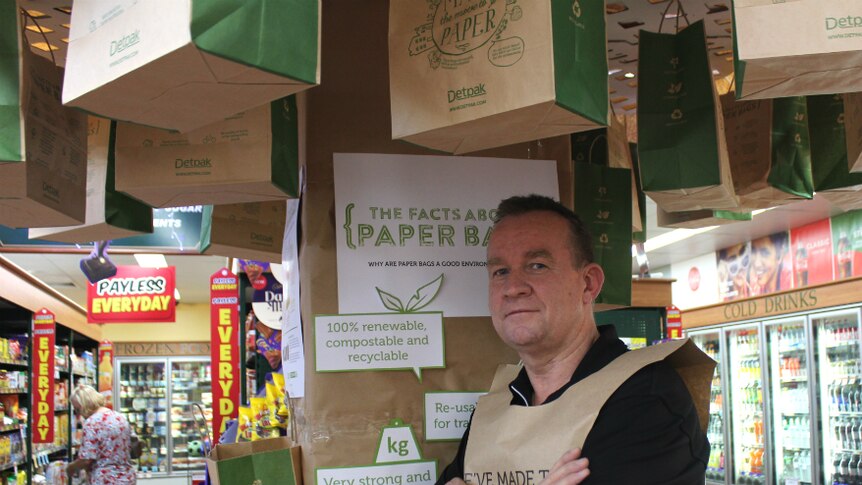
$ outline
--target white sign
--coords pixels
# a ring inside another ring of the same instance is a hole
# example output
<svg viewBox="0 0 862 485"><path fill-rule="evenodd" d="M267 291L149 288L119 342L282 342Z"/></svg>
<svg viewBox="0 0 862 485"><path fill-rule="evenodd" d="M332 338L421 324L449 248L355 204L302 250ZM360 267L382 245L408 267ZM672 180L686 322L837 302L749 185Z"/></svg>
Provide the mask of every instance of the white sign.
<svg viewBox="0 0 862 485"><path fill-rule="evenodd" d="M271 264L271 271L283 285L284 298L282 325L282 362L285 381L285 389L290 397L303 397L305 386L305 363L299 295L300 291L297 239L297 224L299 205L299 199L289 199L287 203L286 226L283 242L282 265Z"/></svg>
<svg viewBox="0 0 862 485"><path fill-rule="evenodd" d="M461 439L469 424L472 413L480 396L484 395L484 392L434 392L425 394L425 441L457 440Z"/></svg>
<svg viewBox="0 0 862 485"><path fill-rule="evenodd" d="M339 313L369 313L385 311L411 312L421 310L443 311L448 317L488 316L487 300L486 247L496 207L501 200L513 195L541 194L558 199L556 161L467 157L360 154L334 154L334 169Z"/></svg>
<svg viewBox="0 0 862 485"><path fill-rule="evenodd" d="M330 468L317 468L316 473L316 485L406 485L410 484L423 485L433 485L437 478L437 470L436 461L421 461L397 464L375 465L360 467Z"/></svg>
<svg viewBox="0 0 862 485"><path fill-rule="evenodd" d="M370 370L395 370L412 369L421 382L421 368L445 368L442 312L404 313L325 315L315 316L315 349L316 371L321 372L361 371Z"/></svg>

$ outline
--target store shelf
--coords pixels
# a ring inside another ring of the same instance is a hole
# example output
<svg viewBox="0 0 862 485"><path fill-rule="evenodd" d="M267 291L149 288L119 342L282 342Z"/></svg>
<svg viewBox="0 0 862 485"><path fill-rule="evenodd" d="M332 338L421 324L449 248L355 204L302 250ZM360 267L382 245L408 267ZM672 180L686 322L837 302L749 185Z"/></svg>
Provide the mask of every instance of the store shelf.
<svg viewBox="0 0 862 485"><path fill-rule="evenodd" d="M781 354L798 353L805 353L806 349L804 348L787 348L783 349L779 349L779 353Z"/></svg>
<svg viewBox="0 0 862 485"><path fill-rule="evenodd" d="M0 367L10 366L21 367L28 367L28 361L23 360L0 359Z"/></svg>
<svg viewBox="0 0 862 485"><path fill-rule="evenodd" d="M808 382L808 377L806 376L799 376L795 377L792 377L780 378L780 383L784 384L787 383L795 383Z"/></svg>
<svg viewBox="0 0 862 485"><path fill-rule="evenodd" d="M3 471L14 468L14 467L26 464L26 460L22 458L19 459L12 462L0 465L0 471Z"/></svg>
<svg viewBox="0 0 862 485"><path fill-rule="evenodd" d="M71 410L67 407L65 408L57 408L54 410L55 414L60 413L67 413Z"/></svg>
<svg viewBox="0 0 862 485"><path fill-rule="evenodd" d="M0 433L4 433L8 432L19 431L26 428L24 425L20 424L16 424L14 425L10 425L4 426L0 425Z"/></svg>
<svg viewBox="0 0 862 485"><path fill-rule="evenodd" d="M0 394L28 394L29 390L26 388L0 388Z"/></svg>

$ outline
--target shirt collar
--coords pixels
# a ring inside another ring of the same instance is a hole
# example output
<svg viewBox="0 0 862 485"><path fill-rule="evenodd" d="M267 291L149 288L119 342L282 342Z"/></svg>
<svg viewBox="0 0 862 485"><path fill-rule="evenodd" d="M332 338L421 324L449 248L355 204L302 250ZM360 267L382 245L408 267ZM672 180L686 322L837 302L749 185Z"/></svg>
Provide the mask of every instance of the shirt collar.
<svg viewBox="0 0 862 485"><path fill-rule="evenodd" d="M570 381L549 396L544 403L548 403L558 398L571 386L583 379L603 368L617 357L628 351L627 347L618 337L614 325L603 325L598 327L599 337L590 348L574 372ZM512 396L511 405L529 406L533 399L534 391L525 368L522 368L518 375L509 385Z"/></svg>

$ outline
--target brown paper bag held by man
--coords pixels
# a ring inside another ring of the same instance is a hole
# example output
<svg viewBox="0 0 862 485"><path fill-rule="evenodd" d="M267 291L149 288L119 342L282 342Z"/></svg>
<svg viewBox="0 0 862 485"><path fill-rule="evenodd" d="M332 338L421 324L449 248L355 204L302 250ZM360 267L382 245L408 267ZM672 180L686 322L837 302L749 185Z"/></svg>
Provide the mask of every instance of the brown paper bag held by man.
<svg viewBox="0 0 862 485"><path fill-rule="evenodd" d="M469 483L496 485L501 483L670 484L703 484L710 447L700 422L705 422L710 383L715 363L685 339L630 352L611 326L596 327L591 305L603 287L604 272L593 260L592 240L583 223L573 212L549 198L534 196L508 198L500 204L488 248L489 304L493 324L501 339L517 351L524 366L500 366L489 393L480 399L454 461L442 472L437 485Z"/></svg>

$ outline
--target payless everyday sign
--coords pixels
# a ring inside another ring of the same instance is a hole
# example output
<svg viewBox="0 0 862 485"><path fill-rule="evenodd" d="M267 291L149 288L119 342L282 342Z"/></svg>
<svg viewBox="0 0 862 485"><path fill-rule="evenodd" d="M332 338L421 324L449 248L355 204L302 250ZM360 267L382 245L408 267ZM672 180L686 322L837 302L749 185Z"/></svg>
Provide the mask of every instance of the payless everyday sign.
<svg viewBox="0 0 862 485"><path fill-rule="evenodd" d="M32 430L32 443L54 443L54 388L55 366L55 315L44 308L35 313L33 319L32 377Z"/></svg>
<svg viewBox="0 0 862 485"><path fill-rule="evenodd" d="M157 268L143 268L136 266L118 266L116 276L88 284L87 299L88 322L93 323L175 322L175 267Z"/></svg>
<svg viewBox="0 0 862 485"><path fill-rule="evenodd" d="M222 268L210 277L211 301L211 352L212 366L215 371L213 391L213 422L214 442L218 442L220 436L229 420L237 417L238 411L234 403L239 402L239 376L235 372L239 367L239 349L238 332L239 328L238 305L238 277L225 268Z"/></svg>

